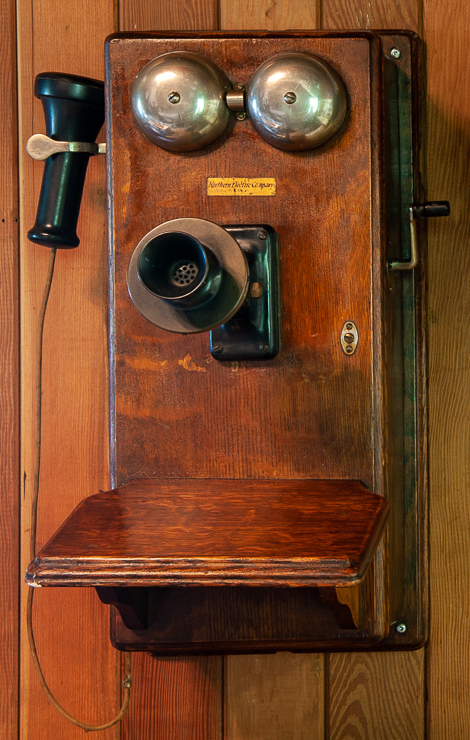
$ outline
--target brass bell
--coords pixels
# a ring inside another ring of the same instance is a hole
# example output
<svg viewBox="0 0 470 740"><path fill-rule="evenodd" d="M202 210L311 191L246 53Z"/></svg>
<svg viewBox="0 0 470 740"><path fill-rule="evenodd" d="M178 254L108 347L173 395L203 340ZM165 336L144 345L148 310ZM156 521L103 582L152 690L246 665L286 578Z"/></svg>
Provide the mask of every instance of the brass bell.
<svg viewBox="0 0 470 740"><path fill-rule="evenodd" d="M270 58L259 67L250 80L247 92L247 109L256 130L268 143L278 148L291 151L312 149L322 145L336 134L345 120L347 109L347 96L344 84L336 71L325 61L313 55L305 53L283 53Z"/></svg>
<svg viewBox="0 0 470 740"><path fill-rule="evenodd" d="M180 152L197 150L210 144L223 133L230 119L230 112L225 103L225 93L231 89L231 84L221 69L211 61L200 55L188 52L171 52L161 55L149 62L139 73L134 82L131 95L131 103L134 117L140 129L153 142L164 149Z"/></svg>

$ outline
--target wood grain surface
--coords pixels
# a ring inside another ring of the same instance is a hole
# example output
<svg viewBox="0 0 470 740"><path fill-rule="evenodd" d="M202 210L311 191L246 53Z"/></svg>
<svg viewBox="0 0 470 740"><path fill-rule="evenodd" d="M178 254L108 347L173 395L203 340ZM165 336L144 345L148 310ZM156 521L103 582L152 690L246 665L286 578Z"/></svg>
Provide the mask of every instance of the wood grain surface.
<svg viewBox="0 0 470 740"><path fill-rule="evenodd" d="M360 620L335 598L335 589L305 587L285 588L227 586L193 587L185 589L166 587L150 589L148 604L135 603L134 591L148 591L144 589L123 588L98 589L105 600L116 604L123 618L112 620L112 642L118 648L132 651L145 649L157 655L188 655L207 654L270 653L281 650L296 652L311 652L313 648L330 649L347 649L351 647L351 639L360 650L377 644L382 636L370 618ZM131 613L130 608L133 602L137 608Z"/></svg>
<svg viewBox="0 0 470 740"><path fill-rule="evenodd" d="M292 677L298 676L303 666L301 655L293 655L291 661L283 663L282 667L269 656L259 656L257 660L247 659L243 656L226 656L226 674L233 677L232 682L227 682L226 692L224 697L226 706L231 708L227 730L227 740L231 740L231 734L236 736L238 726L246 729L245 736L261 740L270 738L274 727L270 721L273 710L258 711L259 697L266 696L271 699L273 685L286 686L292 685ZM242 0L236 5L230 0L220 0L220 28L226 30L233 28L249 30L259 28L277 30L284 30L288 28L321 28L321 2L309 3L307 8L305 2L273 2L269 0ZM318 655L313 654L311 658L314 664L320 667L318 681L311 686L311 693L301 710L297 710L297 694L292 702L296 708L294 715L300 714L303 732L313 740L321 740L329 730L322 725L325 698L324 683L328 677L324 667L323 659ZM279 740L287 740L292 737L292 714L288 711L282 718L277 727ZM255 687L256 693L249 708L239 699L247 699L243 689L246 685ZM314 715L310 713L310 707L314 707ZM242 692L237 689L237 685L242 687ZM236 683L239 676L240 684Z"/></svg>
<svg viewBox="0 0 470 740"><path fill-rule="evenodd" d="M470 665L465 658L469 648L469 602L468 587L470 567L466 553L469 541L470 509L468 496L470 416L468 402L470 379L468 359L470 349L468 336L464 328L469 306L468 274L470 268L468 198L468 172L464 164L470 151L470 101L467 95L460 96L457 91L470 72L465 32L470 26L470 8L465 2L456 6L425 1L424 6L424 31L428 46L428 78L427 95L428 127L426 147L428 190L436 198L445 193L452 205L452 217L429 224L428 268L429 272L429 337L430 483L431 487L430 514L431 629L427 663L428 709L428 730L430 739L465 738L469 730L468 697L470 682Z"/></svg>
<svg viewBox="0 0 470 740"><path fill-rule="evenodd" d="M243 0L239 3L235 3L228 0L220 0L220 29L225 30L272 30L313 29L321 27L319 23L321 8L320 0L308 1L310 0Z"/></svg>
<svg viewBox="0 0 470 740"><path fill-rule="evenodd" d="M223 28L304 28L323 24L323 28L407 27L422 33L427 46L428 86L428 117L427 146L429 198L452 198L451 221L430 223L428 269L430 324L431 637L426 650L396 655L333 655L318 672L316 656L231 656L226 659L226 691L222 692L223 672L221 658L159 659L144 655L134 658L134 689L131 711L120 732L125 740L241 738L251 740L275 737L291 740L294 726L298 737L385 740L441 740L467 737L470 718L468 699L470 680L466 652L468 637L468 515L465 498L469 482L467 439L468 346L465 319L468 309L466 282L468 221L467 192L468 131L467 60L468 8L464 3L408 0L398 3L327 0L320 4L241 0L214 2L157 3L141 0L102 4L22 0L18 1L18 57L20 109L21 234L33 224L42 167L23 158L23 143L31 133L44 130L40 103L32 98L33 74L50 69L102 77L102 45L105 36L116 29L120 11L121 30L214 28L220 20ZM106 487L106 385L104 369L106 306L105 204L103 162L91 163L79 233L83 244L69 255L59 253L53 307L46 329L45 442L39 544L43 544L81 498ZM108 645L107 608L81 590L51 590L40 594L37 622L39 648L52 686L86 719L107 719L114 709L114 659ZM35 320L47 263L47 251L24 242L22 250L22 368L23 468L27 476L24 525L28 530L28 504L32 454L32 363ZM30 670L25 640L21 668L21 710L4 702L0 714L2 737L17 740L16 719L19 715L22 739L67 740L83 735L65 723L47 705ZM16 626L14 600L3 658L8 667L10 698L14 702ZM7 519L4 542L4 573L15 574L14 507L2 510ZM12 7L3 2L2 21L14 30ZM2 321L15 321L14 308L2 301ZM16 266L10 261L1 279L15 281ZM7 185L14 200L11 162L6 158ZM304 659L309 658L317 679L311 678ZM119 731L109 730L98 737L119 737ZM15 356L15 337L5 345ZM429 696L427 717L424 721L425 691ZM4 113L2 124L15 126ZM2 55L8 54L3 35Z"/></svg>
<svg viewBox="0 0 470 740"><path fill-rule="evenodd" d="M375 738L378 731L376 717L389 717L390 701L387 688L390 679L400 687L404 685L405 677L402 664L397 663L393 655L371 655L369 661L363 661L363 655L343 655L339 661L332 660L329 665L329 674L330 686L335 686L335 695L334 702L347 713L350 707L364 717L358 725L348 723L344 713L337 722L330 717L332 736L344 738ZM419 3L415 0L409 0L394 6L382 2L373 4L360 0L352 4L338 0L329 0L322 6L322 26L329 29L336 28L343 28L345 24L351 28L373 27L383 29L406 28L415 31L419 30L421 16ZM424 704L424 682L417 682L416 695L399 689L404 701L399 710L400 714L422 717ZM361 675L363 691L353 697L349 686L342 682L345 671L349 671L354 675ZM374 712L370 706L362 706L365 696L372 697ZM404 666L411 664L417 659L411 655L404 658ZM385 727L377 737L385 740L388 736ZM409 734L409 738L420 737L420 734ZM400 734L390 736L398 738ZM415 726L421 728L418 722Z"/></svg>
<svg viewBox="0 0 470 740"><path fill-rule="evenodd" d="M363 0L356 0L352 4L344 0L328 0L322 4L322 28L329 29L334 28L341 29L345 28L378 29L400 29L420 32L420 24L422 20L422 7L418 0L405 0L398 3L389 3L385 0L378 0L373 3Z"/></svg>
<svg viewBox="0 0 470 740"><path fill-rule="evenodd" d="M201 31L206 30L211 30L217 27L218 6L216 0L181 0L177 3L169 3L164 0L123 0L118 4L119 14L119 31L146 31L165 30L174 31L178 30L189 31L197 29Z"/></svg>
<svg viewBox="0 0 470 740"><path fill-rule="evenodd" d="M142 681L144 685L163 687L172 686L173 690L158 690L152 698L152 711L150 724L148 718L149 709L140 702L135 703L131 713L122 724L122 740L133 740L137 737L146 735L151 740L157 737L163 740L172 737L176 740L192 740L196 738L203 740L222 740L222 730L220 708L222 704L222 658L159 659L142 654L134 663L134 675L137 682ZM197 28L208 30L217 29L218 15L218 0L188 0L174 4L160 0L156 3L138 0L122 0L119 4L120 20L119 31L136 31L148 29L191 30ZM207 664L212 672L211 691L201 691L199 676L205 675ZM167 718L161 729L157 719L161 717ZM196 697L194 701L185 701L186 697ZM179 711L174 710L176 700Z"/></svg>
<svg viewBox="0 0 470 740"><path fill-rule="evenodd" d="M90 164L78 232L81 242L77 250L59 251L44 333L42 466L39 499L37 547L41 546L80 499L108 486L106 327L106 277L107 273L105 168L103 159L95 158ZM55 1L33 2L26 0L18 3L21 219L22 385L22 445L24 570L29 550L29 519L34 445L34 368L36 323L49 259L48 248L35 246L26 240L26 231L33 225L43 166L22 153L28 136L45 130L41 103L33 96L34 75L46 71L62 71L103 78L103 37L115 29L113 4L88 2L74 6ZM35 594L34 621L37 646L47 683L63 707L80 720L100 724L114 717L120 700L118 668L121 659L109 644L107 610L92 591L56 590L42 598L43 592ZM27 647L25 632L21 680L21 738L80 738L83 731L71 725L50 706L36 678ZM115 736L115 728L97 734L103 739ZM59 492L66 481L72 484L67 494Z"/></svg>
<svg viewBox="0 0 470 740"><path fill-rule="evenodd" d="M0 635L2 647L0 661L0 691L3 697L0 707L0 735L7 740L18 737L19 625L18 597L19 593L19 489L20 485L19 466L19 361L18 322L19 318L18 253L18 218L17 105L15 17L15 2L3 2L0 11L0 29L2 40L0 55L1 69L0 90L3 107L1 119L1 140L3 144L3 153L0 171L0 195L1 211L0 234L0 353L2 360L0 379L0 408L2 421L0 427L0 449L2 460L0 475L0 556L2 564L2 576L0 590Z"/></svg>
<svg viewBox="0 0 470 740"><path fill-rule="evenodd" d="M114 39L108 44L113 90L109 122L112 144L113 212L112 216L115 251L116 472L118 485L137 477L157 477L340 478L359 479L381 495L383 483L370 446L371 425L376 424L374 451L381 436L381 365L371 347L380 332L381 273L377 265L383 248L377 224L378 165L381 142L374 147L367 132L377 130L375 101L379 84L368 64L374 65L378 52L374 40L361 36L339 40L332 38L296 38L296 48L323 54L342 74L352 99L363 102L351 107L346 128L322 149L322 155L276 151L257 136L246 121L205 151L178 155L178 178L174 179L175 153L158 149L139 132L121 111L129 110L129 84L122 84L122 74L132 80L147 59L176 47L208 55L221 66L229 64L245 82L264 58L287 49L285 39L239 39L222 44L216 39ZM170 334L149 324L130 304L126 279L129 260L136 243L156 224L189 215L219 223L269 223L280 235L282 350L274 360L261 363L225 363L216 361L208 354L207 335ZM273 215L269 198L209 198L205 190L207 177L228 172L235 177L268 174L277 180L276 210ZM360 329L360 350L349 357L342 352L338 339L343 324L352 317ZM139 185L128 198L125 184L131 170ZM362 413L344 413L344 401L352 397ZM362 265L356 273L337 269L338 262ZM296 179L288 176L295 161ZM348 188L351 177L356 181L355 189Z"/></svg>
<svg viewBox="0 0 470 740"><path fill-rule="evenodd" d="M142 654L133 655L133 687L138 700L132 702L128 714L122 724L122 738L141 738L147 740L180 740L187 738L193 740L222 740L223 736L222 669L223 658L219 656L172 658L153 658L149 654Z"/></svg>
<svg viewBox="0 0 470 740"><path fill-rule="evenodd" d="M420 740L425 737L425 712L424 703L421 698L424 682L424 650L413 653L385 653L348 655L332 654L329 659L330 674L328 715L331 740L352 740L358 738L366 740Z"/></svg>
<svg viewBox="0 0 470 740"><path fill-rule="evenodd" d="M289 737L298 740L310 740L324 737L325 722L323 697L325 689L324 657L318 654L298 655L287 653L278 653L274 655L230 657L226 659L224 718L226 740L284 740Z"/></svg>
<svg viewBox="0 0 470 740"><path fill-rule="evenodd" d="M28 582L41 585L146 586L182 585L319 586L356 584L361 580L372 558L388 514L386 499L370 492L358 481L266 481L182 479L177 480L145 479L88 498L79 505L39 554L27 572Z"/></svg>

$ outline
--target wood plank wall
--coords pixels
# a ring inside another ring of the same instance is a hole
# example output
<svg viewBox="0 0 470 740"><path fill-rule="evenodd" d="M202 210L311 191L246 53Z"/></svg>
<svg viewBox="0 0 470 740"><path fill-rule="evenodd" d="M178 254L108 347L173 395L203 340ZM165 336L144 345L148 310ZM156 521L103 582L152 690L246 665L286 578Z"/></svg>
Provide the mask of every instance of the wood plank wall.
<svg viewBox="0 0 470 740"><path fill-rule="evenodd" d="M470 123L468 36L470 28L470 6L462 0L406 0L394 3L360 0L185 0L171 4L162 0L81 0L16 0L2 2L2 128L3 134L1 254L0 344L4 366L0 386L1 421L0 442L4 462L1 480L2 623L0 734L5 740L71 740L82 736L49 706L34 674L22 630L20 664L18 660L18 565L19 501L22 505L22 572L27 561L33 449L33 364L36 320L48 262L47 250L29 244L24 237L33 220L43 169L24 155L24 143L31 133L44 130L42 107L31 95L35 73L54 69L103 78L103 39L114 30L171 29L405 28L420 32L427 44L427 112L426 141L428 197L452 200L452 218L429 224L428 284L429 350L431 635L427 648L414 653L244 656L157 660L145 655L135 656L132 706L121 727L99 732L96 737L129 740L357 740L454 740L470 737L469 605L468 601L470 509L466 490L470 480L468 433L469 332L465 329L470 306L468 287L468 171ZM107 486L106 233L104 160L97 158L90 165L79 230L82 242L77 250L59 252L45 333L42 492L40 503L38 545L42 545L80 499ZM35 628L40 656L48 682L66 709L87 722L104 722L113 715L119 702L120 659L108 642L108 610L86 589L49 589L36 595ZM21 380L22 454L19 474L17 452L18 253L21 266ZM20 251L16 250L18 181L20 189Z"/></svg>
<svg viewBox="0 0 470 740"><path fill-rule="evenodd" d="M0 555L2 566L2 576L0 582L0 636L2 647L0 654L0 693L4 697L0 711L0 733L7 738L16 738L18 730L19 628L19 434L19 336L18 329L19 309L18 258L18 190L17 141L16 29L14 0L7 0L0 7L1 50L0 54L2 74L0 78L0 92L4 107L0 123L3 154L0 170L0 204L1 211L0 234L1 245L0 258L0 355L3 360L0 376L0 450L2 462L0 469Z"/></svg>

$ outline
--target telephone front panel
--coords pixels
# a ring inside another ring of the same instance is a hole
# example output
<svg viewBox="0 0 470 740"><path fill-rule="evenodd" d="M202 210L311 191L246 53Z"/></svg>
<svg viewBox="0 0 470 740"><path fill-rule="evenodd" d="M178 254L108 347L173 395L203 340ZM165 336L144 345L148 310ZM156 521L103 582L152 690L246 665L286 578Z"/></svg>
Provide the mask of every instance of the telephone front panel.
<svg viewBox="0 0 470 740"><path fill-rule="evenodd" d="M421 256L417 256L417 205L419 45L413 33L300 32L289 34L117 34L106 41L106 130L110 255L110 330L112 492L85 501L30 566L27 577L45 585L95 585L103 601L114 604L111 639L118 648L166 654L208 652L416 647L426 638L424 405ZM107 521L114 536L104 541Z"/></svg>

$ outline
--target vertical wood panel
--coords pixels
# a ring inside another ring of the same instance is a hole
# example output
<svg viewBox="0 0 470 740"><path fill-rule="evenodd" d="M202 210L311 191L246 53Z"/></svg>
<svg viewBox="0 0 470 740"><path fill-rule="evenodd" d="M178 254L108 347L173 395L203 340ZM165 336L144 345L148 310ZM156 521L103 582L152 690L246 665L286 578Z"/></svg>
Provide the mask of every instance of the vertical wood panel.
<svg viewBox="0 0 470 740"><path fill-rule="evenodd" d="M221 740L222 726L221 659L210 657L184 658L152 658L149 654L134 654L133 661L133 689L134 695L129 711L122 724L122 740Z"/></svg>
<svg viewBox="0 0 470 740"><path fill-rule="evenodd" d="M218 11L217 0L181 0L172 4L165 0L123 0L119 5L119 27L121 31L146 31L167 30L171 31L182 30L214 30L217 26L217 15Z"/></svg>
<svg viewBox="0 0 470 740"><path fill-rule="evenodd" d="M364 0L354 0L350 3L346 0L324 0L322 6L322 27L326 29L399 29L420 32L420 0L407 0L391 3L386 0L371 2Z"/></svg>
<svg viewBox="0 0 470 740"><path fill-rule="evenodd" d="M469 368L470 342L466 326L470 310L469 274L470 270L468 193L469 189L468 163L470 155L470 98L467 91L470 68L468 52L468 33L470 26L470 4L425 0L423 25L427 49L427 132L428 194L433 198L450 199L452 211L449 219L430 221L428 241L429 392L430 468L430 538L431 627L428 651L428 740L468 738L470 723L470 668L468 657L470 648L469 593L470 568L468 557L470 523L469 488L470 484L469 441L470 429L469 395L470 377Z"/></svg>
<svg viewBox="0 0 470 740"><path fill-rule="evenodd" d="M280 654L252 656L227 656L225 660L226 677L224 698L225 740L289 740L294 737L299 739L320 740L324 735L324 657L319 655ZM263 0L220 0L221 29L244 29L285 30L291 28L315 28L318 24L320 3L301 0L295 2Z"/></svg>
<svg viewBox="0 0 470 740"><path fill-rule="evenodd" d="M129 711L122 724L122 740L155 740L221 740L222 686L222 658L218 656L199 658L178 658L170 659L154 658L146 653L134 656L133 665L134 698ZM173 4L160 0L153 2L146 0L120 0L120 31L157 30L209 30L217 28L217 0L188 0Z"/></svg>
<svg viewBox="0 0 470 740"><path fill-rule="evenodd" d="M18 315L18 194L17 131L15 2L2 2L0 10L0 25L2 41L0 55L2 74L0 78L0 92L3 105L1 120L1 140L3 144L2 165L0 171L0 198L1 208L0 237L1 242L0 263L0 355L2 359L0 378L0 450L2 462L0 473L0 555L2 566L2 577L0 595L0 634L2 649L0 659L0 692L2 699L0 710L0 736L6 740L16 739L18 730L18 641L19 637L18 610L19 588L19 435L18 402L19 398Z"/></svg>
<svg viewBox="0 0 470 740"><path fill-rule="evenodd" d="M44 336L43 413L43 448L37 546L42 545L81 499L108 485L106 334L107 253L106 240L106 194L104 157L91 160L78 232L82 242L77 250L59 250ZM19 0L18 8L21 180L22 209L21 214L22 351L22 425L24 486L23 511L23 571L29 555L28 545L33 457L35 332L50 250L27 242L26 233L34 221L43 166L23 154L25 141L32 133L45 131L41 102L33 98L34 75L43 71L62 71L103 78L103 40L114 28L114 9L112 0L103 3L44 0ZM107 608L101 605L93 591L77 589L37 592L35 600L35 631L41 662L50 688L67 710L84 722L103 723L115 715L119 695L117 676L118 654L110 647ZM50 706L35 675L24 638L21 690L21 738L67 740L83 737L81 730L72 726ZM101 739L115 737L115 728L97 734Z"/></svg>
<svg viewBox="0 0 470 740"><path fill-rule="evenodd" d="M373 740L418 740L424 737L424 717L425 685L423 668L424 650L417 653L400 654L386 653L332 655L330 662L330 726L331 740L343 740L361 738ZM322 27L326 29L343 28L401 28L418 31L420 23L418 0L390 4L385 2L373 3L357 0L352 3L341 0L324 0L322 7ZM409 690L411 678L414 690Z"/></svg>
<svg viewBox="0 0 470 740"><path fill-rule="evenodd" d="M320 0L220 0L220 20L222 29L231 30L275 30L298 29L313 29L319 26Z"/></svg>
<svg viewBox="0 0 470 740"><path fill-rule="evenodd" d="M422 699L424 682L424 649L411 653L339 654L330 656L330 740L406 740L420 740L425 737L425 720L424 703Z"/></svg>
<svg viewBox="0 0 470 740"><path fill-rule="evenodd" d="M225 740L311 740L324 737L324 705L322 700L324 692L324 656L316 654L306 655L296 655L289 653L279 653L272 655L262 656L258 655L227 657L225 685Z"/></svg>

